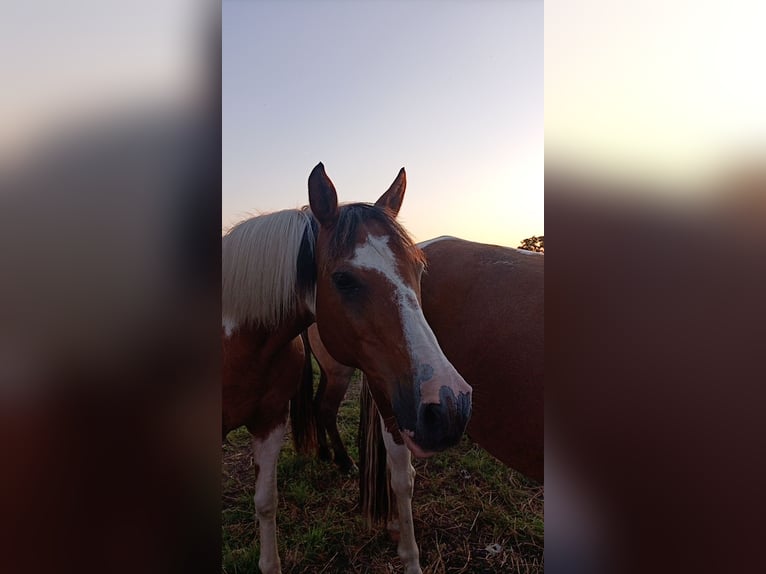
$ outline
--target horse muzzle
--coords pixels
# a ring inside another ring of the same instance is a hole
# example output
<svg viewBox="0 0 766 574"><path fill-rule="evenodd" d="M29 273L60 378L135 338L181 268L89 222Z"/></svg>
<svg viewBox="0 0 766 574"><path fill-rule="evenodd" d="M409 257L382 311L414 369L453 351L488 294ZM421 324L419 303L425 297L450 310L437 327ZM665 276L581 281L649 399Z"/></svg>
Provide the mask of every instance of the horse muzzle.
<svg viewBox="0 0 766 574"><path fill-rule="evenodd" d="M456 396L451 388L444 386L439 390L439 403L421 403L418 408L414 429L400 423L404 440L408 447L416 457L423 458L444 450L457 444L464 433L471 415L471 393L460 393Z"/></svg>

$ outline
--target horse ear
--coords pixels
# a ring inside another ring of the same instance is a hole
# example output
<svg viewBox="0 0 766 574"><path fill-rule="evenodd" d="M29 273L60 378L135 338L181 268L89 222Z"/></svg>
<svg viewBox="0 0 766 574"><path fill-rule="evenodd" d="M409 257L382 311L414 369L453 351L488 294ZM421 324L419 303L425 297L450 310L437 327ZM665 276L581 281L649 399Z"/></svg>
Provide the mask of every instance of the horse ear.
<svg viewBox="0 0 766 574"><path fill-rule="evenodd" d="M309 177L308 184L310 209L319 222L321 226L328 228L334 226L337 221L339 214L337 195L336 191L332 182L326 174L323 164L320 162L312 171Z"/></svg>
<svg viewBox="0 0 766 574"><path fill-rule="evenodd" d="M375 203L376 206L386 208L391 211L395 218L398 213L402 204L406 187L406 175L404 167L403 167L390 187Z"/></svg>

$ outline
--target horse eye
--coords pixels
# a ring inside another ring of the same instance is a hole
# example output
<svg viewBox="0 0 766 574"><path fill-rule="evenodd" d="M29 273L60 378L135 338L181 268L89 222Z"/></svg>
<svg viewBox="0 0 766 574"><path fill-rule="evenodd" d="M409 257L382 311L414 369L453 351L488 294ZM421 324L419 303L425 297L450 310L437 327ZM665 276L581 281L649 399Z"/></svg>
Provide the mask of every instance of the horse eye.
<svg viewBox="0 0 766 574"><path fill-rule="evenodd" d="M357 280L350 273L344 272L337 272L332 275L332 279L335 286L339 291L348 293L356 291L361 286Z"/></svg>

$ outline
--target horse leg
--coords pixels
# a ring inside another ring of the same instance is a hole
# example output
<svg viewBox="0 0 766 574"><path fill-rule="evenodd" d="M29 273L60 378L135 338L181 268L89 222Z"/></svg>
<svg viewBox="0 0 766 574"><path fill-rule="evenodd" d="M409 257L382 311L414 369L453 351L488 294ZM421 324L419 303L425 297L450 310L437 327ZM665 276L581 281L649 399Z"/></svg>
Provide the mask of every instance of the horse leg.
<svg viewBox="0 0 766 574"><path fill-rule="evenodd" d="M419 562L419 550L415 539L412 509L412 499L414 486L415 470L411 463L411 456L407 446L395 444L393 437L386 429L382 417L380 421L387 453L387 458L391 474L391 487L395 494L399 518L400 536L397 550L400 558L405 566L405 574L422 574Z"/></svg>
<svg viewBox="0 0 766 574"><path fill-rule="evenodd" d="M321 426L327 431L334 451L334 462L343 473L348 473L357 466L349 455L340 436L337 425L337 416L340 405L345 395L354 371L352 369L349 374L337 375L332 375L329 379L328 385L320 403L320 411L319 418Z"/></svg>
<svg viewBox="0 0 766 574"><path fill-rule="evenodd" d="M283 419L265 438L258 438L254 436L252 440L254 459L257 475L254 500L257 519L259 523L260 537L260 549L259 568L263 574L281 574L281 565L278 552L276 530L277 488L276 476L277 468L277 460L284 440L286 424Z"/></svg>
<svg viewBox="0 0 766 574"><path fill-rule="evenodd" d="M324 369L320 366L320 379L314 401L315 416L317 427L318 457L320 460L327 461L331 460L331 455L327 443L327 428L323 414L323 407L326 400L325 398L328 382L327 376Z"/></svg>

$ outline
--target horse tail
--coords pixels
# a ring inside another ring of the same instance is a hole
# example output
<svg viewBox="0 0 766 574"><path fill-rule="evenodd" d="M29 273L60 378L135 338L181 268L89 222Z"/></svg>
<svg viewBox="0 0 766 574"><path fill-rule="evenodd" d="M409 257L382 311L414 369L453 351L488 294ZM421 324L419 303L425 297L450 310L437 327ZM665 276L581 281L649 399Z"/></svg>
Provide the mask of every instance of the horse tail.
<svg viewBox="0 0 766 574"><path fill-rule="evenodd" d="M293 442L296 452L307 455L313 455L317 448L317 426L315 412L313 406L313 378L312 355L306 331L301 334L304 348L304 365L300 384L297 392L290 402L290 417Z"/></svg>
<svg viewBox="0 0 766 574"><path fill-rule="evenodd" d="M362 375L360 398L359 456L360 506L368 529L377 523L383 522L388 523L392 517L393 504L394 496L390 486L390 479L387 464L387 453L383 439L379 413L367 384L366 376Z"/></svg>

